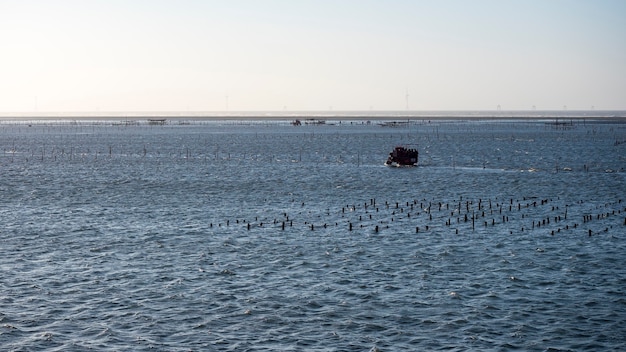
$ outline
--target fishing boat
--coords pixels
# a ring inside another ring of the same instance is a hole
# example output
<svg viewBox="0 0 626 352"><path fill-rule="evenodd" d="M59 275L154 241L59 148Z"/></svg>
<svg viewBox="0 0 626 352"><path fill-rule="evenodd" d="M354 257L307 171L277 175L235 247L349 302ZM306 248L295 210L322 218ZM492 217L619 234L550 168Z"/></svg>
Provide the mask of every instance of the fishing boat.
<svg viewBox="0 0 626 352"><path fill-rule="evenodd" d="M389 156L385 164L387 166L401 167L412 166L416 166L418 159L418 152L416 149L408 148L401 146L396 146Z"/></svg>

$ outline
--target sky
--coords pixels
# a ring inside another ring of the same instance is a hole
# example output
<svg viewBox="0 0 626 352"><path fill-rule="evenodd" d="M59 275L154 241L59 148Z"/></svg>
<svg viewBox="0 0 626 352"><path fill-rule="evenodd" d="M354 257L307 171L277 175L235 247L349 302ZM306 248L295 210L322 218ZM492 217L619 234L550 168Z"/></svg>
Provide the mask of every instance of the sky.
<svg viewBox="0 0 626 352"><path fill-rule="evenodd" d="M626 110L626 1L622 0L431 0L168 0L0 0L0 112L249 111L440 110L536 110Z"/></svg>

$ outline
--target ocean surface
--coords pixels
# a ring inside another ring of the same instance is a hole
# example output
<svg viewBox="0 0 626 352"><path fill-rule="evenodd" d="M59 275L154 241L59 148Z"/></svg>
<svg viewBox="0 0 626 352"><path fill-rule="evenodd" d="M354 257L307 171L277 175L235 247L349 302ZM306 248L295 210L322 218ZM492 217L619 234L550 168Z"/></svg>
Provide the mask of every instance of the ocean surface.
<svg viewBox="0 0 626 352"><path fill-rule="evenodd" d="M0 347L3 351L418 351L510 351L622 351L626 349L626 123L591 120L410 120L392 124L369 120L333 121L292 127L289 120L191 121L168 119L164 125L144 121L92 121L0 121ZM388 168L382 164L395 145L410 145L420 151L418 168Z"/></svg>

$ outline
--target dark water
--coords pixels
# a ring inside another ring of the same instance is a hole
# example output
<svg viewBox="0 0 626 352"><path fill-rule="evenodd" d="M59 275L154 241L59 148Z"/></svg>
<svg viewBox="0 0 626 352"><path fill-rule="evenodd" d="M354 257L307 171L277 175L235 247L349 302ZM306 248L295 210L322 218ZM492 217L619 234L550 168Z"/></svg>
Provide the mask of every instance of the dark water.
<svg viewBox="0 0 626 352"><path fill-rule="evenodd" d="M564 126L537 121L419 122L390 129L357 121L331 125L294 127L282 122L171 123L165 126L123 125L95 121L72 123L2 123L0 127L0 347L10 351L53 350L361 351L436 350L626 350L626 142L626 124L585 122ZM420 167L397 169L382 166L387 155L396 144L418 144Z"/></svg>

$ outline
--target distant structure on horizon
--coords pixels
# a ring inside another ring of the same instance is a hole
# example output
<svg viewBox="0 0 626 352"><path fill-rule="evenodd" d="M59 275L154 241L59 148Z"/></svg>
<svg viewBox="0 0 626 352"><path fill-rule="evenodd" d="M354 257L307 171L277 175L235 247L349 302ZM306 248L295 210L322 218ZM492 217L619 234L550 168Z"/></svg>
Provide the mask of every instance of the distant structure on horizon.
<svg viewBox="0 0 626 352"><path fill-rule="evenodd" d="M409 108L409 95L408 88L406 89L405 100L406 104L405 108L408 112Z"/></svg>

